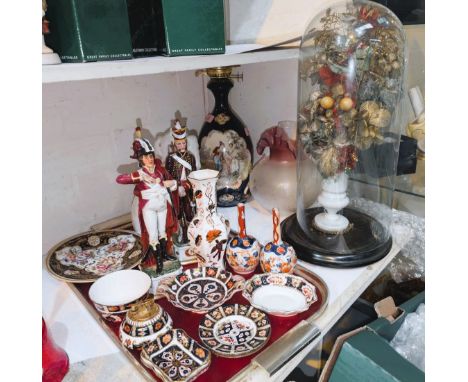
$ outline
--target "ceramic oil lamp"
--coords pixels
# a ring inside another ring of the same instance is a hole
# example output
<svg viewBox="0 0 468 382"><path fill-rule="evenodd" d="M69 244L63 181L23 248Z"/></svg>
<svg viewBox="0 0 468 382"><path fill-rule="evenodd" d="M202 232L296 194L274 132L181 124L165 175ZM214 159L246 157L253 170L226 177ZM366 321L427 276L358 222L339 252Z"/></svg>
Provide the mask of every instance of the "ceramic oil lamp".
<svg viewBox="0 0 468 382"><path fill-rule="evenodd" d="M172 319L162 307L154 302L153 297L132 306L131 310L127 312L126 318L122 323L119 330L119 336L123 345L131 349L139 349L144 344L153 341L158 337L166 333L172 329Z"/></svg>
<svg viewBox="0 0 468 382"><path fill-rule="evenodd" d="M245 213L245 205L242 203L237 204L238 214L239 234L230 240L226 248L226 260L235 272L241 274L247 274L253 272L259 263L260 245L255 238L246 234Z"/></svg>
<svg viewBox="0 0 468 382"><path fill-rule="evenodd" d="M292 273L293 269L297 262L297 257L294 248L281 240L280 229L280 218L278 210L279 209L273 208L272 212L273 222L273 241L266 244L263 248L260 254L260 263L264 272L273 273Z"/></svg>

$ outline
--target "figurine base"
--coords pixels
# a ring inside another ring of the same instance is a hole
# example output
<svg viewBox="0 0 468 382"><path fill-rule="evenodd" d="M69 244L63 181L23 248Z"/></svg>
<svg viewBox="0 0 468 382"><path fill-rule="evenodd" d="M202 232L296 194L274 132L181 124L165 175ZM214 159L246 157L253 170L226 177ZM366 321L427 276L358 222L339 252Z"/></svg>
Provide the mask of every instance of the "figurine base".
<svg viewBox="0 0 468 382"><path fill-rule="evenodd" d="M328 267L341 268L351 268L363 266L373 263L383 258L389 253L392 246L392 240L391 236L385 239L386 231L380 222L368 215L352 209L346 208L341 211L342 215L348 219L350 224L347 230L339 234L324 233L316 228L313 223L316 215L324 212L324 208L310 208L305 211L305 218L310 229L309 236L305 234L298 222L296 214L291 215L281 223L281 235L284 241L292 245L300 259L310 263Z"/></svg>
<svg viewBox="0 0 468 382"><path fill-rule="evenodd" d="M152 281L151 288L151 293L155 294L160 281L166 278L174 276L182 272L182 266L179 260L166 260L163 264L163 271L160 273L156 273L156 271L151 269L147 269L139 268L144 272L150 276Z"/></svg>
<svg viewBox="0 0 468 382"><path fill-rule="evenodd" d="M42 65L50 65L61 64L61 61L57 53L42 53Z"/></svg>
<svg viewBox="0 0 468 382"><path fill-rule="evenodd" d="M174 242L173 244L174 252L182 265L189 264L197 262L197 261L196 257L192 256L189 255L189 252L186 252L190 249L190 245L189 243L185 244L179 244Z"/></svg>

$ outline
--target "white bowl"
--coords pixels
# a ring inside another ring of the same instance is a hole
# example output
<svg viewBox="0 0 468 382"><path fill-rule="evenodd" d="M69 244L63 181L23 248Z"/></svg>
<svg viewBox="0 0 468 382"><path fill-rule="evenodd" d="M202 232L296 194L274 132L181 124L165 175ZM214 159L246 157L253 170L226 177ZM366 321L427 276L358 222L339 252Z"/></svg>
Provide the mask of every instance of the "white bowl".
<svg viewBox="0 0 468 382"><path fill-rule="evenodd" d="M100 278L90 287L89 296L99 312L107 314L120 313L125 312L130 309L130 304L143 297L148 293L151 285L151 278L144 272L137 270L121 270L106 275Z"/></svg>

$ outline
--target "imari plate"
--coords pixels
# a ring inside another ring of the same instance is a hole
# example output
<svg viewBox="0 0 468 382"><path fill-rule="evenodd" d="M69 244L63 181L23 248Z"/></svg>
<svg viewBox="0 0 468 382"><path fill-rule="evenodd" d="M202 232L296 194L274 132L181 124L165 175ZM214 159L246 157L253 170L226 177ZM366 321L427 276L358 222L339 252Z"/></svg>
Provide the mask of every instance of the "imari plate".
<svg viewBox="0 0 468 382"><path fill-rule="evenodd" d="M218 268L210 267L201 267L186 270L182 274L175 276L172 280L160 284L157 291L158 294L165 295L173 305L182 309L198 313L205 313L221 305L233 296L237 292L241 290L245 281L243 277L239 276Z"/></svg>
<svg viewBox="0 0 468 382"><path fill-rule="evenodd" d="M211 355L209 350L199 344L194 340L182 329L173 329L166 334L158 338L149 344L144 346L141 353L141 360L144 365L153 370L163 381L180 382L188 382L193 380L206 370L209 366L211 361Z"/></svg>
<svg viewBox="0 0 468 382"><path fill-rule="evenodd" d="M316 293L315 286L298 276L286 274L273 274L267 273L255 275L245 283L243 295L252 305L267 312L272 315L281 316L290 316L307 310L318 298Z"/></svg>
<svg viewBox="0 0 468 382"><path fill-rule="evenodd" d="M217 308L211 311L204 316L200 323L199 330L199 336L203 344L209 348L214 353L219 356L229 358L236 358L246 356L256 352L266 345L270 337L271 331L270 321L264 312L251 306L236 304L229 304Z"/></svg>
<svg viewBox="0 0 468 382"><path fill-rule="evenodd" d="M140 242L140 238L132 231L120 230L109 230L105 231L91 231L70 238L58 244L49 251L46 261L47 268L53 276L64 281L77 283L92 282L96 281L100 277L118 270L130 269L136 266L141 262L144 255Z"/></svg>

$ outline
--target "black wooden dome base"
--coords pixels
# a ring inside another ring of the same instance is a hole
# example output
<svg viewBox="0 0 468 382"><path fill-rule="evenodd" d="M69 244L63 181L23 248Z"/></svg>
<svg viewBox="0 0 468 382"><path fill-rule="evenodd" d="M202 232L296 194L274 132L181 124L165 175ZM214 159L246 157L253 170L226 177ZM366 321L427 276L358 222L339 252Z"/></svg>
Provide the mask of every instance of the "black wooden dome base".
<svg viewBox="0 0 468 382"><path fill-rule="evenodd" d="M374 218L361 212L348 208L343 209L340 213L348 219L351 225L346 231L340 234L328 234L318 230L314 227L313 220L318 213L325 212L322 207L305 209L305 216L309 234L304 233L297 219L296 214L290 216L281 223L281 231L282 239L293 246L298 257L307 262L327 267L344 268L351 268L363 266L376 262L388 254L392 246L392 236L386 237L388 231Z"/></svg>

